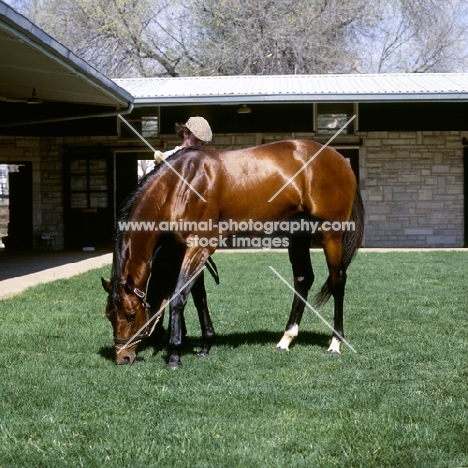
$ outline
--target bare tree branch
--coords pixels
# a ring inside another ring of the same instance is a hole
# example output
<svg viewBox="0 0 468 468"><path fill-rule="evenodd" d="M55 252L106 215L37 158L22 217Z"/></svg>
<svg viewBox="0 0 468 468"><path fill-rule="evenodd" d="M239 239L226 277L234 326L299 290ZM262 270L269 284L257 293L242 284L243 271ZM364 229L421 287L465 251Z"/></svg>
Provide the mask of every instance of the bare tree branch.
<svg viewBox="0 0 468 468"><path fill-rule="evenodd" d="M293 74L363 72L385 73L394 72L466 71L468 67L468 4L463 0L337 0L9 0L23 13L106 75L113 77L256 74Z"/></svg>

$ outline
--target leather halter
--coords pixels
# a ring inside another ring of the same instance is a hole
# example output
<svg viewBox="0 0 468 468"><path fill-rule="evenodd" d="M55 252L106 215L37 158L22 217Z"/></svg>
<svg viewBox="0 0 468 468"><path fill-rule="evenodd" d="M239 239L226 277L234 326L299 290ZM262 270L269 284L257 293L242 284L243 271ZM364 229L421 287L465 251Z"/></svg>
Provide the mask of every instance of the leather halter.
<svg viewBox="0 0 468 468"><path fill-rule="evenodd" d="M153 332L162 315L162 311L158 312L159 317L154 319L154 324L150 328L150 323L153 318L151 316L151 311L150 304L146 300L146 294L142 291L137 288L134 288L133 291L140 300L145 312L145 326L141 332L129 338L118 338L114 337L114 342L117 348L122 350L127 347L128 343L132 342L132 346L139 343L144 339L149 337ZM127 282L122 282L123 285Z"/></svg>

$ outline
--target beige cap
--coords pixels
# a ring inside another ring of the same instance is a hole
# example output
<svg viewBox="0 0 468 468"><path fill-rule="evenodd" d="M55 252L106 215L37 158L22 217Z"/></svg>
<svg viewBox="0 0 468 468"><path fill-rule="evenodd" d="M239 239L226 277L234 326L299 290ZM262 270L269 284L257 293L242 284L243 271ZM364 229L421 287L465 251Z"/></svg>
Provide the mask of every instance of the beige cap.
<svg viewBox="0 0 468 468"><path fill-rule="evenodd" d="M195 137L203 142L210 142L212 138L212 132L209 124L205 118L201 117L191 117L185 124L188 129L195 135Z"/></svg>

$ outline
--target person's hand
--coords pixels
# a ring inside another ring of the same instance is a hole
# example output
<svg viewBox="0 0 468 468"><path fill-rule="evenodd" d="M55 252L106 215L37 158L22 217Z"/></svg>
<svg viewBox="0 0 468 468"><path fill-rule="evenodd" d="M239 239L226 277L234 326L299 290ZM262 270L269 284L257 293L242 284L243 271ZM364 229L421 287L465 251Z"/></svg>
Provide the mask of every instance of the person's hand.
<svg viewBox="0 0 468 468"><path fill-rule="evenodd" d="M154 156L155 161L159 163L163 161L164 160L163 153L160 151L155 151Z"/></svg>

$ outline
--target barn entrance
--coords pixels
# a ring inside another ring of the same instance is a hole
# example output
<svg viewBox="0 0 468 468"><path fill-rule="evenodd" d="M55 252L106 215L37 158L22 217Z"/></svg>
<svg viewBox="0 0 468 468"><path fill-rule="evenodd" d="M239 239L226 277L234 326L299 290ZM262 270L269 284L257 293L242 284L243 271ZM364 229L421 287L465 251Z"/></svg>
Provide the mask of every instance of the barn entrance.
<svg viewBox="0 0 468 468"><path fill-rule="evenodd" d="M110 148L70 149L64 160L65 175L64 179L65 197L64 221L65 249L81 249L90 250L98 248L107 248L112 246L117 216L121 205L128 195L137 186L139 173L139 160L152 156L149 152L127 151L114 151Z"/></svg>
<svg viewBox="0 0 468 468"><path fill-rule="evenodd" d="M64 161L65 176L64 181L64 233L65 249L77 249L92 250L96 248L108 247L112 244L114 213L113 173L113 156L112 151L105 149L80 149L69 150Z"/></svg>
<svg viewBox="0 0 468 468"><path fill-rule="evenodd" d="M466 145L464 148L464 247L468 247L468 148Z"/></svg>
<svg viewBox="0 0 468 468"><path fill-rule="evenodd" d="M8 250L31 250L33 246L32 181L32 162L25 162L12 165L4 164L0 165L0 239L4 247Z"/></svg>

